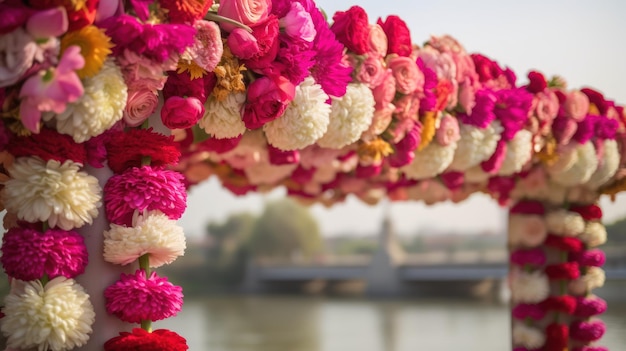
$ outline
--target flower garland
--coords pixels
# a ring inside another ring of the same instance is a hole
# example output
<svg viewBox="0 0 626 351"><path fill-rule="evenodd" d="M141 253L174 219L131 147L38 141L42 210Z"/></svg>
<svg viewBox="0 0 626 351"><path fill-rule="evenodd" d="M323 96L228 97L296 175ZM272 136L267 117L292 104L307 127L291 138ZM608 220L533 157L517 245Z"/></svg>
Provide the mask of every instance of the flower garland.
<svg viewBox="0 0 626 351"><path fill-rule="evenodd" d="M521 200L510 208L509 232L511 272L510 276L513 307L513 341L516 351L540 350L553 351L568 349L577 350L607 350L595 345L605 332L605 324L596 317L607 309L606 301L592 294L592 290L603 285L605 278L601 267L605 260L604 252L594 248L606 239L606 232L601 223L602 212L597 205L572 205L561 207L534 200Z"/></svg>

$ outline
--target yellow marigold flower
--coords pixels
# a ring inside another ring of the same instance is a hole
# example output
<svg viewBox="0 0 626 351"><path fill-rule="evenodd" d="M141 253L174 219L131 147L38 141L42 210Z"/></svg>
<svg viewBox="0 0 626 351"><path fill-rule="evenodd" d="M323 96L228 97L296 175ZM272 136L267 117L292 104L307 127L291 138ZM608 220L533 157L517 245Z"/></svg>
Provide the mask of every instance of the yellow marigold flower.
<svg viewBox="0 0 626 351"><path fill-rule="evenodd" d="M360 143L358 147L358 154L362 162L370 163L375 164L380 162L383 157L390 155L393 151L392 147L385 141L381 138L377 138L370 142Z"/></svg>
<svg viewBox="0 0 626 351"><path fill-rule="evenodd" d="M208 73L203 68L199 66L192 60L188 60L180 59L177 65L177 73L182 73L189 70L191 80L201 78Z"/></svg>
<svg viewBox="0 0 626 351"><path fill-rule="evenodd" d="M545 144L541 150L536 153L537 158L546 165L548 166L552 165L558 160L559 156L556 151L557 147L556 140L552 137L547 137L545 140Z"/></svg>
<svg viewBox="0 0 626 351"><path fill-rule="evenodd" d="M78 30L66 34L61 40L61 54L70 46L75 45L81 48L80 53L85 60L85 64L83 68L77 71L80 78L86 78L94 76L100 71L107 57L111 52L110 48L114 45L110 42L110 38L105 34L104 30L92 25L89 25Z"/></svg>
<svg viewBox="0 0 626 351"><path fill-rule="evenodd" d="M594 103L590 103L589 108L589 114L592 115L600 115L600 112L598 108Z"/></svg>
<svg viewBox="0 0 626 351"><path fill-rule="evenodd" d="M419 147L418 145L418 150L423 150L427 146L428 146L434 137L436 133L436 128L437 114L433 111L428 111L430 112L425 112L422 116L421 120L422 124L421 141Z"/></svg>
<svg viewBox="0 0 626 351"><path fill-rule="evenodd" d="M230 93L241 92L245 92L246 88L243 80L244 78L241 72L246 70L245 66L239 63L238 59L231 53L229 48L225 46L221 62L214 70L217 80L216 85L212 93L218 101L224 101Z"/></svg>

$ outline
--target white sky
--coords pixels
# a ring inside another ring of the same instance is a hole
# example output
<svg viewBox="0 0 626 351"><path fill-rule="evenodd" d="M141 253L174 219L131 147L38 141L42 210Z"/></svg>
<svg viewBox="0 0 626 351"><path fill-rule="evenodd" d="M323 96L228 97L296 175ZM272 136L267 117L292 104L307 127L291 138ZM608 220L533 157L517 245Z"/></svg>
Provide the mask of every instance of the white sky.
<svg viewBox="0 0 626 351"><path fill-rule="evenodd" d="M367 11L371 23L392 14L400 15L411 29L412 41L421 45L431 35L450 34L458 39L468 51L481 53L514 70L518 76L518 82L524 82L527 71L536 69L549 76L557 74L564 77L572 88L587 86L598 89L611 99L626 105L626 88L623 82L626 77L626 31L624 19L626 12L626 0L581 1L577 0L472 0L440 0L432 1L398 0L377 1L317 0L317 4L331 17L335 11L346 10L357 3ZM414 233L419 230L430 229L445 231L469 232L483 230L502 231L505 224L504 212L491 199L477 194L460 205L446 203L428 207L416 202L391 204L391 214L399 233ZM224 220L231 212L245 211L260 212L266 199L282 196L283 191L276 191L268 195L252 195L237 197L222 189L218 181L214 179L191 189L187 211L179 223L189 236L201 235L207 222ZM333 235L345 232L355 232L366 234L377 232L384 213L383 206L368 206L355 199L351 199L328 210L317 204L310 209L319 221L324 235ZM602 202L607 221L626 216L626 195L622 195L612 204L607 200Z"/></svg>

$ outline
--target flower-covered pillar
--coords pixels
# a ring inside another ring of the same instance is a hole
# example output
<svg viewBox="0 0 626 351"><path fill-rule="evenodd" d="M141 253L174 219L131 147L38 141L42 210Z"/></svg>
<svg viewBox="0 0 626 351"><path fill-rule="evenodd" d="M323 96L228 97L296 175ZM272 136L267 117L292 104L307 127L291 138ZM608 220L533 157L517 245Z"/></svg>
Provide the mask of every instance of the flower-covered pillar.
<svg viewBox="0 0 626 351"><path fill-rule="evenodd" d="M604 300L593 294L592 290L603 285L605 276L601 267L605 260L604 253L595 247L606 241L606 232L601 222L602 212L598 204L569 204L565 203L555 204L548 201L520 200L510 208L509 225L510 279L513 327L513 351L531 351L535 350L550 351L603 351L608 349L595 345L605 332L605 324L597 317L608 308Z"/></svg>

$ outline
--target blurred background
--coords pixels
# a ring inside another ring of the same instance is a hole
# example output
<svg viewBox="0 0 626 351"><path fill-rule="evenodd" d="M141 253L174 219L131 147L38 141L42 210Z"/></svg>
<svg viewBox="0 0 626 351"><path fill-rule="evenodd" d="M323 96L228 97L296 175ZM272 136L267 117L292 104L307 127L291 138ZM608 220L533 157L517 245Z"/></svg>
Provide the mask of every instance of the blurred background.
<svg viewBox="0 0 626 351"><path fill-rule="evenodd" d="M231 351L358 351L459 350L510 350L510 322L504 278L506 271L506 213L485 195L475 195L462 204L385 203L370 207L352 198L329 209L316 205L305 209L285 199L282 191L237 197L229 193L214 178L190 190L188 210L180 222L189 237L186 256L161 271L183 287L187 298L182 312L177 317L156 323L180 332L187 338L191 350ZM547 76L558 75L566 79L570 88L592 87L620 103L626 102L626 65L626 36L622 16L626 11L625 1L574 1L444 0L436 1L392 0L358 2L367 12L371 23L394 13L404 18L411 30L413 43L423 43L432 35L450 34L458 39L470 53L479 52L516 71L519 85L525 83L528 70L539 70ZM625 281L609 272L606 286L596 293L609 301L609 311L602 318L609 328L601 344L618 351L626 344L626 313ZM626 198L623 194L614 201L601 200L610 240L605 246L610 264L623 267L626 254ZM349 0L317 0L318 5L332 18L332 14L356 4ZM403 263L402 282L387 278L399 263Z"/></svg>

